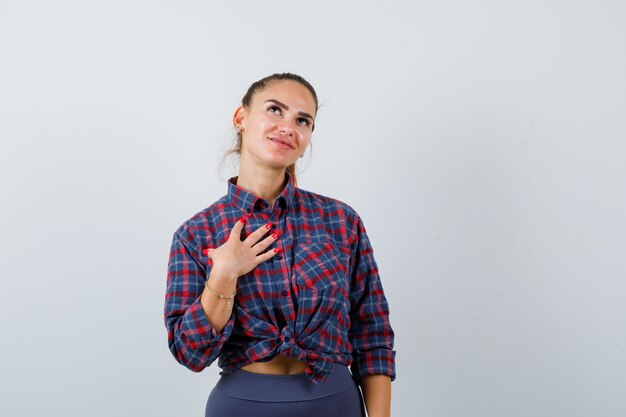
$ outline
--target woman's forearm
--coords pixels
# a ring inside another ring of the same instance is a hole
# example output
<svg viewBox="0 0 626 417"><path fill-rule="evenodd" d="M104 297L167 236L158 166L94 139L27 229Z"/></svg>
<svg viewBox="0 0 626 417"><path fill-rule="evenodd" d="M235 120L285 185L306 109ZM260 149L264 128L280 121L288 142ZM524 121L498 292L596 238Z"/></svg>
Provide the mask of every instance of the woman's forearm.
<svg viewBox="0 0 626 417"><path fill-rule="evenodd" d="M227 305L227 300L221 299L210 293L205 285L201 298L201 303L208 320L217 331L221 331L230 318L233 309L232 304L235 300L231 299L231 308L225 308ZM212 268L208 282L212 289L221 294L227 295L231 294L235 291L237 282L237 277L230 277L224 274L216 268Z"/></svg>
<svg viewBox="0 0 626 417"><path fill-rule="evenodd" d="M361 386L363 393L364 400L367 411L368 417L390 417L391 401L391 378L386 375L379 374L375 375L368 375L361 377Z"/></svg>

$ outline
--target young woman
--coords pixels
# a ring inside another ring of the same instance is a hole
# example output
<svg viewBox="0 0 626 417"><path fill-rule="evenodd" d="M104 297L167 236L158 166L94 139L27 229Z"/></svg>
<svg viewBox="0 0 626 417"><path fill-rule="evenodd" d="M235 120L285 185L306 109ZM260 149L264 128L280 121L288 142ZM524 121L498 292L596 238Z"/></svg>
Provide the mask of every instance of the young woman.
<svg viewBox="0 0 626 417"><path fill-rule="evenodd" d="M228 179L226 195L182 224L174 233L169 260L164 312L170 350L178 362L198 373L219 358L220 379L209 395L205 411L206 417L265 416L318 416L365 417L364 404L370 417L390 416L391 384L395 377L394 333L389 321L389 310L368 236L359 215L347 203L297 187L295 165L310 143L318 107L317 96L312 86L298 74L272 74L252 84L234 114L233 122L237 133L237 144L231 151L240 155L239 175Z"/></svg>

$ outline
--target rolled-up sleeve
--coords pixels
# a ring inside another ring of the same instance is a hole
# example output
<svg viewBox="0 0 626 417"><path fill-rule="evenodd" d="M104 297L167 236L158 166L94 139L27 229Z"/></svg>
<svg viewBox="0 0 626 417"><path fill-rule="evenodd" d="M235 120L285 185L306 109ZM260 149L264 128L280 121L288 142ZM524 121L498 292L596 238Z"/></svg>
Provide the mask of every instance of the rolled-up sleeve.
<svg viewBox="0 0 626 417"><path fill-rule="evenodd" d="M218 356L225 342L230 336L234 323L234 310L225 326L220 331L216 330L207 318L200 300L206 281L210 273L209 266L201 263L199 254L188 231L182 226L174 233L169 257L164 312L165 325L167 330L169 349L178 362L194 372L199 372L213 363Z"/></svg>
<svg viewBox="0 0 626 417"><path fill-rule="evenodd" d="M351 245L352 252L350 268L350 304L351 302L349 339L353 349L352 353L353 361L350 367L354 379L360 382L360 378L367 375L382 374L390 376L393 382L396 377L394 338L394 333L389 320L389 306L385 295L372 248L363 223L360 217L356 215L353 234L354 240Z"/></svg>

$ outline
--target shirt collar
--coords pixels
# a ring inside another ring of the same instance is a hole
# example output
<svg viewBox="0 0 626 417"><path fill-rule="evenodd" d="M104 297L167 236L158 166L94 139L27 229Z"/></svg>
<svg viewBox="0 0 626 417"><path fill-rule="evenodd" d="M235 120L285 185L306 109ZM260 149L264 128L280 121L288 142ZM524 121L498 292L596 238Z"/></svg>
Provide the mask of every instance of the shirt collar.
<svg viewBox="0 0 626 417"><path fill-rule="evenodd" d="M227 197L230 202L234 205L249 213L255 211L256 207L263 209L269 207L270 202L238 186L237 183L238 176L228 178L227 184L228 190ZM289 172L285 172L286 179L286 183L278 197L277 196L276 204L280 204L282 208L288 208L293 206L294 194L294 187L291 176Z"/></svg>

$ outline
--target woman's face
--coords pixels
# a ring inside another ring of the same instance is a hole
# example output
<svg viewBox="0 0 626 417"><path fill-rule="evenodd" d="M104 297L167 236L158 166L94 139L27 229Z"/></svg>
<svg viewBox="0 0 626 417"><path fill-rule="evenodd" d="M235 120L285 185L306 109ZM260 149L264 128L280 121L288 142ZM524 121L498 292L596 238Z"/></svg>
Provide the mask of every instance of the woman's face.
<svg viewBox="0 0 626 417"><path fill-rule="evenodd" d="M307 88L294 81L285 80L270 82L265 88L254 95L248 109L241 105L235 112L234 123L241 126L243 130L242 145L242 160L268 165L274 168L285 168L294 163L305 151L310 141L316 111L315 100Z"/></svg>

